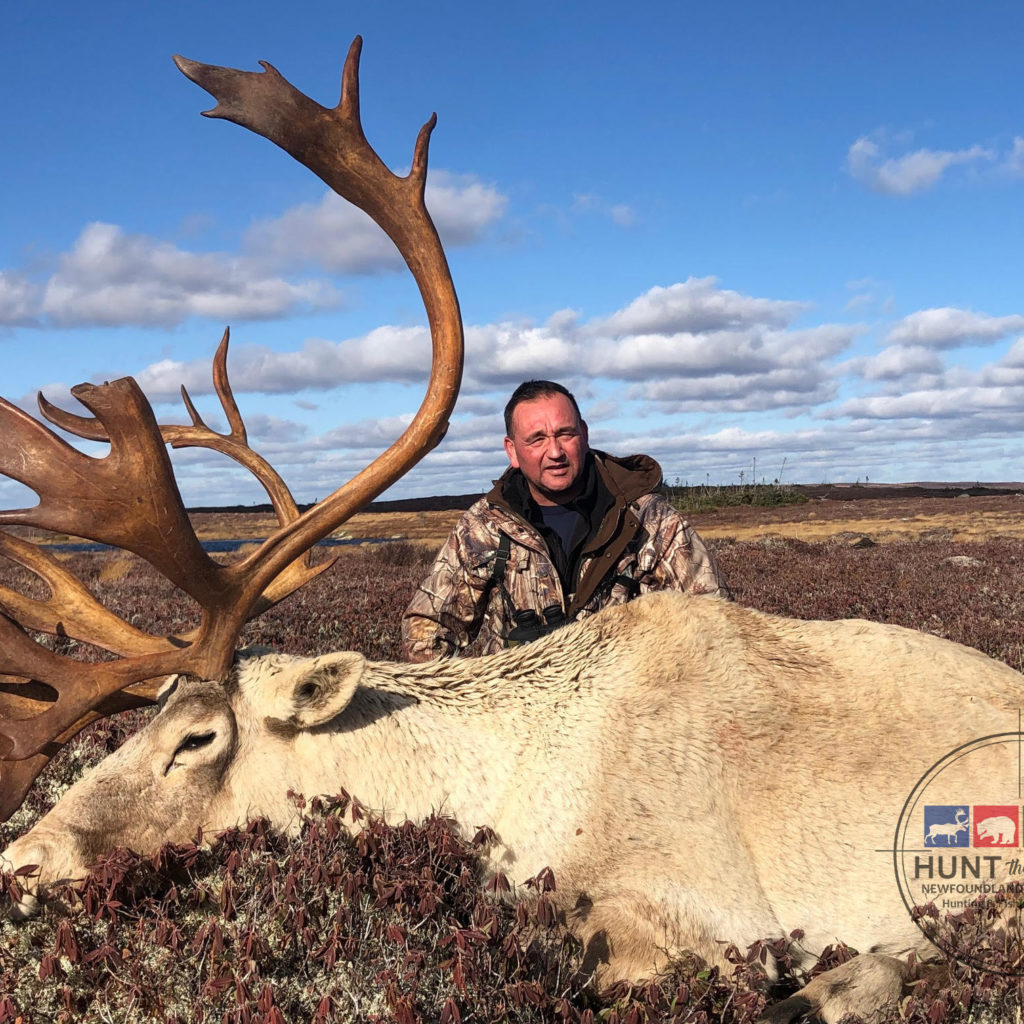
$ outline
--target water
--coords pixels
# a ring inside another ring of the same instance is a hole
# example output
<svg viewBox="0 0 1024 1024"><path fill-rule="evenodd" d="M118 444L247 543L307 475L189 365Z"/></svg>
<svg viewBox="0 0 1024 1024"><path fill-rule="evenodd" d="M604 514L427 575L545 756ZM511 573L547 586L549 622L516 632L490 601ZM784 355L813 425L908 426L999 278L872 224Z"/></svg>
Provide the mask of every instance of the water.
<svg viewBox="0 0 1024 1024"><path fill-rule="evenodd" d="M241 539L218 539L201 541L203 550L210 553L233 552L246 545L260 544L265 538L243 538ZM94 542L68 542L46 545L46 550L58 552L97 552L119 550L112 546ZM384 543L406 539L400 537L334 538L330 537L319 542L316 546L331 547L363 544Z"/></svg>

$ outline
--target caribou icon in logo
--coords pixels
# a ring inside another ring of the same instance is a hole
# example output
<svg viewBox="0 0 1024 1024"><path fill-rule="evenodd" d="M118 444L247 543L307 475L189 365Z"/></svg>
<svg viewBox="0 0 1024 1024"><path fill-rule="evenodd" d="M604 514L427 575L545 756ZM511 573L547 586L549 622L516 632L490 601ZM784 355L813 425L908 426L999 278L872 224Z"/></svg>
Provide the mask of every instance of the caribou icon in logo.
<svg viewBox="0 0 1024 1024"><path fill-rule="evenodd" d="M950 845L960 832L968 830L969 815L966 808L957 808L954 820L950 822L936 823L931 824L925 836L925 846L931 841L933 846L939 837L945 837L946 845Z"/></svg>

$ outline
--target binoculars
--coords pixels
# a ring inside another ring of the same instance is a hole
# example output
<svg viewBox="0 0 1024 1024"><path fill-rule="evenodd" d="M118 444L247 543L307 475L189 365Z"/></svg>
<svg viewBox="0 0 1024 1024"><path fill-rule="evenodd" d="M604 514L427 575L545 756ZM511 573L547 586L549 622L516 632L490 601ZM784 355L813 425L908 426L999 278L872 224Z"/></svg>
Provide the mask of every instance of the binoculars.
<svg viewBox="0 0 1024 1024"><path fill-rule="evenodd" d="M508 632L506 640L509 647L528 643L557 629L569 622L560 605L553 604L543 609L540 615L532 609L517 611L513 616L516 625Z"/></svg>

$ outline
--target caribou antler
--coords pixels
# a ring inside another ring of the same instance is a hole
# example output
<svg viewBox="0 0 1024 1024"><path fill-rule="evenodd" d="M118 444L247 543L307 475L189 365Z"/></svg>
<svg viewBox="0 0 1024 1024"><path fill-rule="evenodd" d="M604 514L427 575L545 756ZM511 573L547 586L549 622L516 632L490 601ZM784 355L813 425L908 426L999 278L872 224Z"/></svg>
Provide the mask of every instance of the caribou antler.
<svg viewBox="0 0 1024 1024"><path fill-rule="evenodd" d="M161 424L160 430L163 441L173 447L203 447L225 454L249 470L261 483L269 497L280 524L284 527L299 517L298 508L285 482L267 461L248 446L247 434L230 386L226 364L230 332L226 329L214 358L213 367L214 386L230 426L228 434L218 434L206 425L195 408L185 387L181 388L182 398L192 421L191 426ZM261 597L252 615L259 614L332 565L335 559L327 560L313 567L308 550L278 574ZM109 441L110 437L98 419L73 415L53 405L39 395L40 410L48 421L71 433L90 440ZM68 633L82 639L80 633ZM107 650L118 650L103 644Z"/></svg>
<svg viewBox="0 0 1024 1024"><path fill-rule="evenodd" d="M391 174L367 142L359 117L358 70L361 39L355 38L345 63L340 104L327 110L295 89L268 63L261 74L217 67L175 57L178 67L219 102L206 116L229 119L275 142L375 220L393 240L413 273L426 308L433 345L432 368L424 402L403 435L370 465L315 506L300 515L285 483L250 447L226 376L227 332L214 360L214 383L231 429L222 435L207 427L182 389L191 425L160 425L131 377L101 385L78 385L71 392L93 415L78 417L39 399L42 417L79 437L108 442L110 451L103 459L82 454L38 421L0 398L0 472L34 489L40 500L35 508L0 511L0 526L29 526L83 537L135 552L196 601L202 611L199 626L186 635L164 636L143 632L103 606L86 587L41 548L0 528L0 554L27 569L46 584L50 597L41 600L0 585L0 758L0 819L10 816L47 758L89 721L153 696L153 680L177 672L215 679L226 674L243 623L327 567L309 565L308 550L402 475L442 439L460 386L463 343L461 316L446 259L424 203L428 143L435 116L419 132L408 177ZM220 565L204 553L182 502L165 448L201 446L227 454L254 473L269 494L281 524L255 551L234 564ZM46 648L28 630L77 638L116 656L115 661L83 662Z"/></svg>

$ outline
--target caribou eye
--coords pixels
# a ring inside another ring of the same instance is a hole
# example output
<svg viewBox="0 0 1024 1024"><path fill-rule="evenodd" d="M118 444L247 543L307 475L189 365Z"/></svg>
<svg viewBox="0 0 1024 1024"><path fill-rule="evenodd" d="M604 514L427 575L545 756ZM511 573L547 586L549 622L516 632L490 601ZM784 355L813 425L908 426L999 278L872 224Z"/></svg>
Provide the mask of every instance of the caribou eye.
<svg viewBox="0 0 1024 1024"><path fill-rule="evenodd" d="M170 763L165 770L165 775L173 769L180 766L177 761L180 754L200 749L210 744L214 740L216 733L213 731L205 733L190 734L180 742L175 751Z"/></svg>
<svg viewBox="0 0 1024 1024"><path fill-rule="evenodd" d="M211 731L210 732L201 734L191 734L182 741L177 748L175 753L200 749L212 742L215 736L215 732Z"/></svg>

